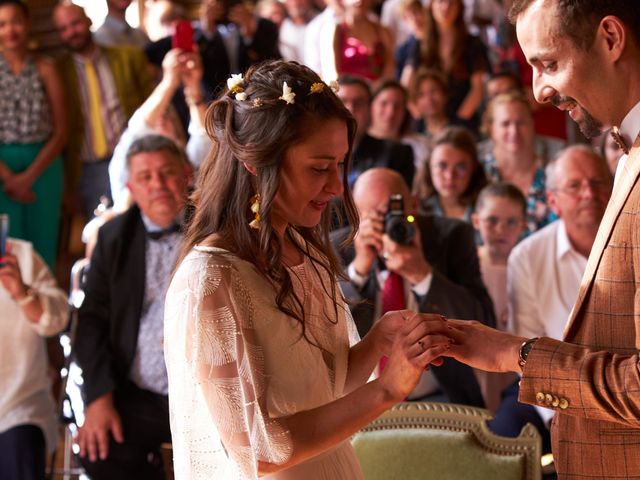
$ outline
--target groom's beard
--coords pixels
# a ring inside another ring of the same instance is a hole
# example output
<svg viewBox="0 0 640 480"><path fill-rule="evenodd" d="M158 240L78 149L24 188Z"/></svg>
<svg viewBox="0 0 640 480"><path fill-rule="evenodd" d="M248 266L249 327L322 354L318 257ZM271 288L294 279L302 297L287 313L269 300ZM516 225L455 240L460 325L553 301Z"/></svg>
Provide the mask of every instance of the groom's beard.
<svg viewBox="0 0 640 480"><path fill-rule="evenodd" d="M562 103L566 103L570 102L576 105L576 107L580 112L579 118L575 120L584 136L587 138L592 138L601 134L603 129L602 123L601 123L571 97L561 97L557 95L552 97L550 101L554 106L559 107Z"/></svg>

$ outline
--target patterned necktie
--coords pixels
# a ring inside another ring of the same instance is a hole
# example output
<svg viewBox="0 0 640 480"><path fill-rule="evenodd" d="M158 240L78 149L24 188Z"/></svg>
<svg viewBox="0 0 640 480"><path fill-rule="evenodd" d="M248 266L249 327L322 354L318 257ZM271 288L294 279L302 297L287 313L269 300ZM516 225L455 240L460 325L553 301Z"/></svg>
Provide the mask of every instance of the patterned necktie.
<svg viewBox="0 0 640 480"><path fill-rule="evenodd" d="M86 79L89 108L90 125L92 138L93 152L97 159L102 159L107 155L108 150L104 123L101 110L101 99L100 86L96 71L92 62L89 60L84 63Z"/></svg>
<svg viewBox="0 0 640 480"><path fill-rule="evenodd" d="M381 315L390 311L402 310L406 308L404 285L403 278L398 274L390 271L383 285L382 290ZM384 369L388 360L387 356L382 356L379 361L379 373L381 373Z"/></svg>

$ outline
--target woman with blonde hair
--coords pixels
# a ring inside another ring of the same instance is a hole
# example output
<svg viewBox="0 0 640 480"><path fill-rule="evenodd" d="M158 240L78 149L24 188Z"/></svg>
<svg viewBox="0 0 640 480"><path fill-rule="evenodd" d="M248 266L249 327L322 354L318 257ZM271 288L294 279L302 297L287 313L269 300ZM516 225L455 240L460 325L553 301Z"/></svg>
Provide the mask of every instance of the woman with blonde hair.
<svg viewBox="0 0 640 480"><path fill-rule="evenodd" d="M532 233L555 219L555 215L548 206L546 198L544 162L536 153L534 142L534 132L532 112L530 104L525 96L518 92L507 92L496 96L489 103L483 117L483 131L492 141L493 149L481 158L487 176L491 182L508 182L518 187L527 199L527 233Z"/></svg>

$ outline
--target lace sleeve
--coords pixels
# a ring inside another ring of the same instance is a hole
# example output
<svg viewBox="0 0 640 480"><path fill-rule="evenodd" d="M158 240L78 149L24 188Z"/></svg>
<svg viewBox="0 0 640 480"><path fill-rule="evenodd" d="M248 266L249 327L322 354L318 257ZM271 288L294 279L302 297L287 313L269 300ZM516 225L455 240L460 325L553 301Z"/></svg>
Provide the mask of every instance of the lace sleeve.
<svg viewBox="0 0 640 480"><path fill-rule="evenodd" d="M265 394L268 380L265 375L263 349L258 343L253 324L257 319L251 295L239 273L233 266L215 263L211 259L196 291L199 304L195 312L191 350L187 354L196 379L204 397L210 417L214 423L229 459L242 478L258 478L258 461L279 464L286 462L290 456L292 448L289 432L277 421L268 417Z"/></svg>

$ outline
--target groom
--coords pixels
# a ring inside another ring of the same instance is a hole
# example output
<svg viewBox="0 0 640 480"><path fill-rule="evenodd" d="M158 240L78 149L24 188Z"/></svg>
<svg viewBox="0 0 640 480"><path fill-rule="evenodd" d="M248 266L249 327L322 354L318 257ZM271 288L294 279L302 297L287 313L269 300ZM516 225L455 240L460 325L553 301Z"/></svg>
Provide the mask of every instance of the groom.
<svg viewBox="0 0 640 480"><path fill-rule="evenodd" d="M487 370L521 372L520 401L556 409L557 414L552 425L552 445L559 478L640 478L640 458L635 447L640 441L640 296L640 242L638 216L640 205L640 13L636 0L572 0L515 0L509 16L516 24L519 42L533 70L534 95L539 102L549 102L570 114L587 136L597 135L603 129L612 127L625 152L617 172L614 190L592 249L576 302L565 327L564 342L548 338L526 339L495 331L478 324L452 321L456 343L449 354L459 360Z"/></svg>

